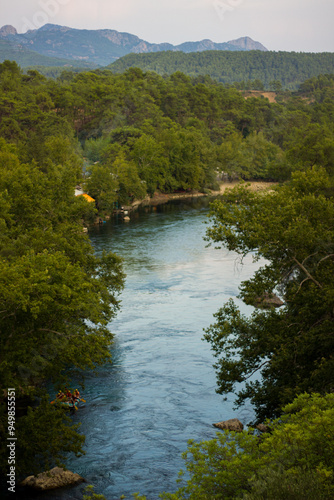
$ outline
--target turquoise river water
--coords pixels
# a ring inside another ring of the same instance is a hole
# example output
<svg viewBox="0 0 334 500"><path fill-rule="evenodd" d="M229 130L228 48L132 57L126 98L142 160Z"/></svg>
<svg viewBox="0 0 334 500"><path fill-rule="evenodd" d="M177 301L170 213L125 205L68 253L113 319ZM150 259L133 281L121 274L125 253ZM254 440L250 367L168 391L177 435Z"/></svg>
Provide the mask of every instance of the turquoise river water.
<svg viewBox="0 0 334 500"><path fill-rule="evenodd" d="M188 439L200 440L214 438L217 432L211 423L235 417L246 423L253 418L251 407L233 411L233 395L226 401L215 392L216 384L212 353L209 344L202 340L203 330L214 321L213 315L230 297L235 298L241 281L251 276L259 265L252 262L251 257L245 259L242 266L236 254L208 246L204 239L208 209L206 200L172 203L131 215L131 222L111 221L93 229L89 234L97 253L105 249L123 257L127 279L123 293L121 310L110 326L116 337L112 349L113 365L100 369L98 376L88 375L83 396L87 402L73 418L82 422L81 430L86 435L85 456L69 460L68 468L84 477L89 484L94 484L96 493L103 493L108 500L117 500L123 493L127 499L135 492L139 492L150 500L155 500L162 491L175 491L177 474L184 464L180 454L186 450ZM82 487L37 496L41 498L82 499ZM238 302L246 314L250 309Z"/></svg>

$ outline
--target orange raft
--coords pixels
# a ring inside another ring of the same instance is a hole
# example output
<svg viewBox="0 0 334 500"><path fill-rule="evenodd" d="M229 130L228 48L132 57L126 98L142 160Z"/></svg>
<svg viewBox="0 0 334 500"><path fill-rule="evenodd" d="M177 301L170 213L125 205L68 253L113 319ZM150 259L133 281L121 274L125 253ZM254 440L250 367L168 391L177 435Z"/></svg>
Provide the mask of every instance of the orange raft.
<svg viewBox="0 0 334 500"><path fill-rule="evenodd" d="M79 405L80 401L85 402L85 400L84 399L80 397L80 393L77 388L72 392L67 389L66 388L65 392L61 391L59 391L57 395L55 400L51 401L51 404L60 404L62 407L77 410Z"/></svg>

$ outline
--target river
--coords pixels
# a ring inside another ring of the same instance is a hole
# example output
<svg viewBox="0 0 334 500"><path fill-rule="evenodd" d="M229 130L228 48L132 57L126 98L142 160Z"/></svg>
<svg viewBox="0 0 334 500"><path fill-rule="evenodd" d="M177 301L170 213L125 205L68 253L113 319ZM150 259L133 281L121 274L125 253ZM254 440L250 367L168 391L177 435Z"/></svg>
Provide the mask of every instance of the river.
<svg viewBox="0 0 334 500"><path fill-rule="evenodd" d="M208 247L204 239L208 209L205 199L164 205L145 212L132 214L130 222L111 221L90 231L90 238L97 252L104 250L113 251L123 258L127 276L120 312L109 326L116 336L112 349L113 365L100 369L97 376L88 375L83 396L87 402L73 418L82 422L81 430L86 435L85 456L69 459L68 468L80 474L109 500L117 500L123 494L130 499L133 492L139 492L150 500L155 500L162 491L175 491L177 474L184 464L180 454L186 450L188 439L202 440L214 438L217 432L211 423L235 417L246 423L254 417L251 408L246 406L241 410L233 411L233 395L226 400L215 392L216 385L215 374L212 366L214 359L208 343L202 340L203 330L214 321L213 314L231 297L235 298L241 281L250 277L260 264L253 264L251 256L241 265L235 253ZM80 486L74 489L41 496L62 499L82 498ZM238 301L244 313L250 310Z"/></svg>

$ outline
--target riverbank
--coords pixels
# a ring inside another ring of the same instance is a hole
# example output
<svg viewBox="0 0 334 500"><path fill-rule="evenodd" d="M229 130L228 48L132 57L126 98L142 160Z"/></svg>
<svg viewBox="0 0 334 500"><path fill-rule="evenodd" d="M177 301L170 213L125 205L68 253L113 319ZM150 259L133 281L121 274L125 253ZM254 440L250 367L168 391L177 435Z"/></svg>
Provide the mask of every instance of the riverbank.
<svg viewBox="0 0 334 500"><path fill-rule="evenodd" d="M210 198L218 197L224 194L227 189L231 189L243 182L237 181L233 181L231 182L224 182L220 183L219 190L209 190L205 193L197 191L193 191L172 193L163 193L157 192L151 197L147 195L144 199L134 201L129 205L123 205L120 209L114 210L113 215L119 215L129 220L129 213L135 211L142 207L152 207L162 205L174 200L191 199L207 197L212 197ZM254 181L250 181L246 183L249 185L249 189L253 191L262 191L271 188L278 183L274 182ZM111 215L99 214L94 223L94 225L102 224L106 220L110 219Z"/></svg>
<svg viewBox="0 0 334 500"><path fill-rule="evenodd" d="M216 191L212 191L205 193L200 192L196 191L187 192L171 193L165 194L156 192L153 197L147 197L143 200L137 200L133 202L130 206L124 207L125 210L133 210L141 206L155 206L167 203L172 200L205 197L213 197L222 195L227 189L231 189L240 184L240 181L234 181L232 182L224 182L220 184L220 189ZM268 189L277 184L274 182L252 181L248 183L249 185L249 189L253 191L260 191Z"/></svg>

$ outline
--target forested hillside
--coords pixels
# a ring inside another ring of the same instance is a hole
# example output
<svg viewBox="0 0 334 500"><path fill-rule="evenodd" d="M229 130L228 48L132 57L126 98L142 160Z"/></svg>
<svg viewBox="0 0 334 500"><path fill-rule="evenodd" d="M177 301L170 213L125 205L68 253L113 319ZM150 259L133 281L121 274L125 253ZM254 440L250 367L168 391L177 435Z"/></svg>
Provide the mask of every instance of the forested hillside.
<svg viewBox="0 0 334 500"><path fill-rule="evenodd" d="M134 67L118 75L107 70L78 73L65 72L56 80L49 80L34 70L24 74L14 62L0 64L0 267L0 346L2 471L6 469L7 388L16 387L19 411L16 418L18 474L43 470L70 452L80 453L83 439L63 413L50 405L46 381L61 389L72 376L108 360L112 336L107 326L118 308L118 297L124 278L119 258L112 254L96 257L82 227L96 216L96 210L81 197L74 197L74 187L80 183L96 201L99 213L111 214L116 202L127 203L155 193L198 190L206 192L218 187L218 178L274 180L287 183L269 196L251 194L243 188L226 196L224 206L216 205L211 239L243 254L251 252L270 261L242 290L241 296L249 304L258 293L271 292L278 286L287 304L282 313L257 314L250 320L243 318L231 304L222 310L207 335L217 352L220 389L224 394L265 362L264 384L247 384L238 399L251 398L260 418L279 415L286 404L303 391L332 392L333 254L334 98L334 75L324 75L305 81L297 93L278 92L274 104L263 98L246 98L237 88L229 88L208 77L193 78L179 72L163 77ZM240 358L236 363L221 355L226 340L229 352L239 349Z"/></svg>
<svg viewBox="0 0 334 500"><path fill-rule="evenodd" d="M162 77L153 72L144 73L139 68L129 69L123 74L114 74L107 70L81 73L64 72L56 81L48 80L33 70L24 76L13 63L3 63L2 68L1 124L0 133L5 139L15 143L21 151L25 161L37 160L47 152L43 141L44 131L40 115L63 121L74 130L77 144L86 160L84 184L89 194L96 199L99 210L110 211L116 201L126 203L156 191L171 192L178 190L204 190L217 188L217 180L222 173L232 179L255 179L279 181L289 179L293 171L302 170L315 164L321 164L329 171L333 170L334 141L332 121L333 111L333 76L329 75L306 81L297 94L277 94L276 103L271 103L265 98L246 98L235 88L228 88L207 77L190 78L179 71L168 77ZM26 97L26 89L32 92L32 96ZM59 127L54 126L56 136Z"/></svg>
<svg viewBox="0 0 334 500"><path fill-rule="evenodd" d="M308 53L260 51L234 52L209 51L187 54L176 52L167 51L162 53L142 54L129 54L116 61L107 67L116 72L122 72L131 67L138 67L145 71L154 71L161 75L169 75L175 72L180 71L190 76L208 75L217 81L227 84L233 84L238 81L242 88L252 88L256 80L255 88L261 87L261 82L266 89L272 88L276 81L280 81L284 89L296 90L301 83L307 79L325 73L334 74L334 53Z"/></svg>
<svg viewBox="0 0 334 500"><path fill-rule="evenodd" d="M40 54L31 50L21 45L16 45L6 40L0 39L0 62L7 60L15 61L22 68L33 66L52 67L56 68L61 67L63 71L66 66L73 66L73 61L49 56ZM74 66L80 66L82 70L89 68L95 68L96 65L78 61Z"/></svg>

